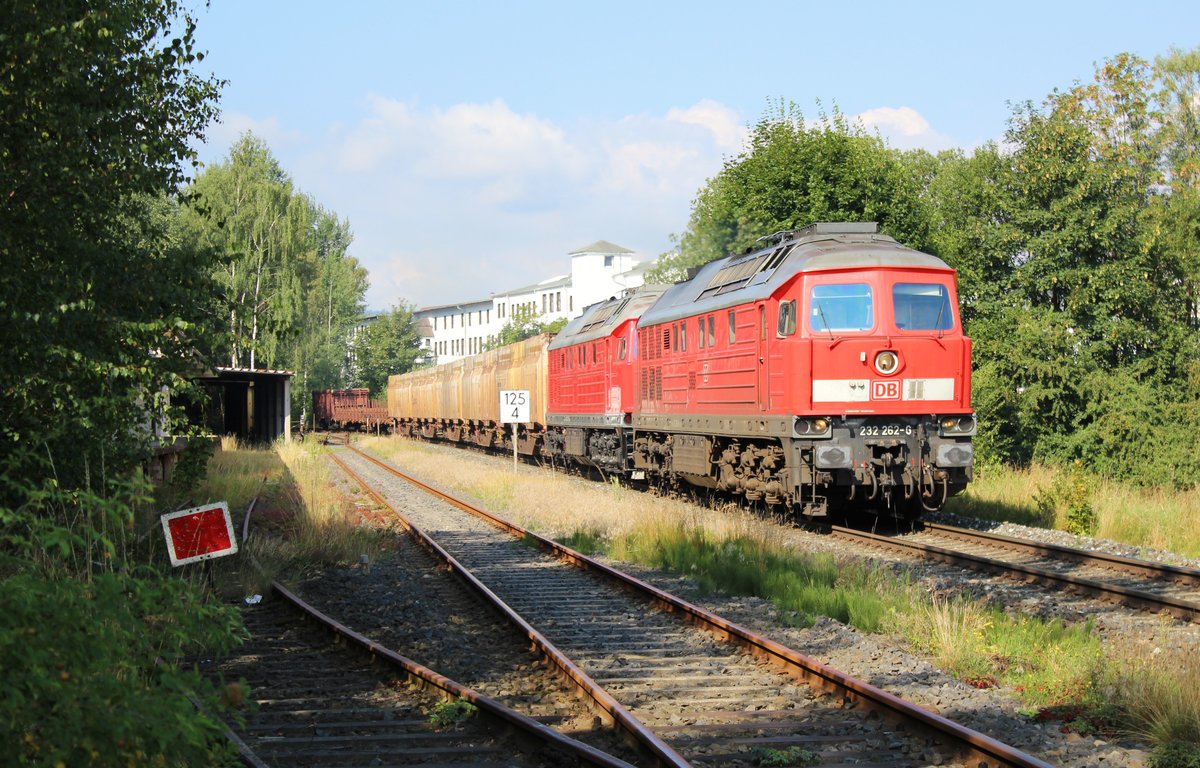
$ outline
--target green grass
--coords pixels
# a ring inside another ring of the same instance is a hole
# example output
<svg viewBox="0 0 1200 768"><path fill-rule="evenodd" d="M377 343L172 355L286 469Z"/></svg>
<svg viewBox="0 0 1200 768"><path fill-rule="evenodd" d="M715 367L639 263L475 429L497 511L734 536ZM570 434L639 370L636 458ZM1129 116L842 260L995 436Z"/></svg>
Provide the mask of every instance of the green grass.
<svg viewBox="0 0 1200 768"><path fill-rule="evenodd" d="M715 539L702 529L681 527L674 530L659 528L649 531L637 529L614 540L607 549L612 556L691 576L696 579L702 592L754 596L770 600L787 622L799 626L810 626L817 616L828 616L867 631L881 631L888 612L889 599L898 592L898 584L874 568L841 561L827 554L801 555L772 548L751 538Z"/></svg>

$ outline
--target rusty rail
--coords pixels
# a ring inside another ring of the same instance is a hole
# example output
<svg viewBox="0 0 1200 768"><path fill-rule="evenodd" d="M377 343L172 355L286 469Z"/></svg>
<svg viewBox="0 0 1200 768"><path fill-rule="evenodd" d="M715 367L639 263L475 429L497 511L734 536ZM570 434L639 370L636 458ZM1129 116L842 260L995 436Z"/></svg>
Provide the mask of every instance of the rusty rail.
<svg viewBox="0 0 1200 768"><path fill-rule="evenodd" d="M831 534L850 540L867 543L882 548L917 556L925 559L963 566L1046 585L1066 588L1111 602L1156 613L1165 611L1178 618L1194 622L1200 621L1200 604L1082 577L1065 574L1022 564L1009 562L920 542L908 541L901 537L891 537L832 525Z"/></svg>
<svg viewBox="0 0 1200 768"><path fill-rule="evenodd" d="M485 600L503 614L507 620L516 625L555 666L593 700L600 711L624 730L662 765L683 768L690 765L669 746L649 730L622 705L552 644L542 633L535 629L435 541L386 500L336 455L330 454L331 458L374 500L392 513L412 536L444 563ZM357 454L370 458L358 448L348 447ZM450 497L439 493L439 497L447 501ZM422 485L423 490L438 493Z"/></svg>

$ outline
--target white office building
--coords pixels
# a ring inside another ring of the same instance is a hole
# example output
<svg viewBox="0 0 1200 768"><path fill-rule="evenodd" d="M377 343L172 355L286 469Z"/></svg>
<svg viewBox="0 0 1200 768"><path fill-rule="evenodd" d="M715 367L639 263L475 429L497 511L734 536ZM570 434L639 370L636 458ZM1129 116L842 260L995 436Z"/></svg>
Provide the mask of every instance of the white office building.
<svg viewBox="0 0 1200 768"><path fill-rule="evenodd" d="M493 293L488 298L423 308L414 313L419 325L425 357L432 362L445 363L484 351L521 307L527 308L540 322L549 323L561 318L574 319L587 305L619 295L629 288L639 287L650 264L641 262L631 250L601 240L569 253L571 273L550 278L535 284Z"/></svg>

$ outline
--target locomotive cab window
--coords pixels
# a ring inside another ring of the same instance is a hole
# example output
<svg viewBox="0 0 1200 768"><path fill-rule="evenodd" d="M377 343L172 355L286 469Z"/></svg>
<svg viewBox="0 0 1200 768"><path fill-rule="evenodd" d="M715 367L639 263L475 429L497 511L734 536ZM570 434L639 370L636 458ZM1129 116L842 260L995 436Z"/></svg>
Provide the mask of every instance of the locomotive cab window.
<svg viewBox="0 0 1200 768"><path fill-rule="evenodd" d="M793 300L781 302L779 308L777 331L777 336L789 336L795 334L797 326L797 301Z"/></svg>
<svg viewBox="0 0 1200 768"><path fill-rule="evenodd" d="M627 339L624 337L620 337L618 347L618 360L625 360L627 353Z"/></svg>
<svg viewBox="0 0 1200 768"><path fill-rule="evenodd" d="M904 330L941 331L950 329L954 325L948 290L943 284L898 283L893 286L892 292L894 317L897 328Z"/></svg>
<svg viewBox="0 0 1200 768"><path fill-rule="evenodd" d="M815 332L846 331L866 331L874 327L872 288L866 283L854 283L852 284L825 284L813 286L811 293L810 327Z"/></svg>

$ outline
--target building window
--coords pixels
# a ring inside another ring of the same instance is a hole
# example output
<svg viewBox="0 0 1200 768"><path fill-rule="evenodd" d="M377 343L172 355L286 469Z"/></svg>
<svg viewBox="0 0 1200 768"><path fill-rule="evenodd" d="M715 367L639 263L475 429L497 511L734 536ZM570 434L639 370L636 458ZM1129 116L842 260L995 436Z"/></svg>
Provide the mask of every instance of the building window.
<svg viewBox="0 0 1200 768"><path fill-rule="evenodd" d="M613 266L613 255L605 255L604 260L604 267L609 268Z"/></svg>
<svg viewBox="0 0 1200 768"><path fill-rule="evenodd" d="M556 292L556 311L561 313L561 292Z"/></svg>

